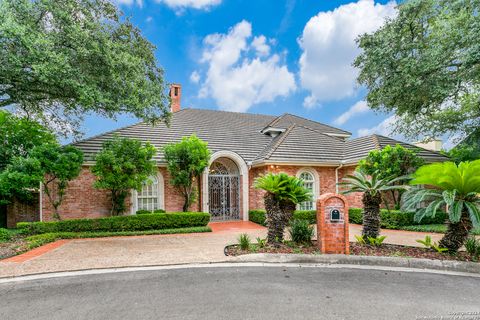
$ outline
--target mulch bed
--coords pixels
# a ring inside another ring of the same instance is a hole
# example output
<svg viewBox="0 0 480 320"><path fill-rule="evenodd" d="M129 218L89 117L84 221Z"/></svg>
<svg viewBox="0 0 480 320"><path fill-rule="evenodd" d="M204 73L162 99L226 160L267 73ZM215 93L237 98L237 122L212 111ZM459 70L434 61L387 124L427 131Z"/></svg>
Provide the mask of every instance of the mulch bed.
<svg viewBox="0 0 480 320"><path fill-rule="evenodd" d="M465 252L458 252L457 254L453 255L446 253L439 253L433 250L424 248L387 244L382 244L381 246L361 245L355 242L350 242L350 255L377 256L401 257L408 258L418 258L440 260L475 261ZM277 248L268 245L263 248L259 248L256 244L252 245L250 250L241 250L238 245L233 245L225 247L225 254L229 256L235 256L253 253L271 253L294 254L321 254L319 250L316 246L316 241L313 241L312 245L297 246L291 243L284 244Z"/></svg>
<svg viewBox="0 0 480 320"><path fill-rule="evenodd" d="M0 242L0 262L2 258L3 259L14 256L25 251L25 247L28 243L24 240L25 236L20 235L16 235L8 242Z"/></svg>

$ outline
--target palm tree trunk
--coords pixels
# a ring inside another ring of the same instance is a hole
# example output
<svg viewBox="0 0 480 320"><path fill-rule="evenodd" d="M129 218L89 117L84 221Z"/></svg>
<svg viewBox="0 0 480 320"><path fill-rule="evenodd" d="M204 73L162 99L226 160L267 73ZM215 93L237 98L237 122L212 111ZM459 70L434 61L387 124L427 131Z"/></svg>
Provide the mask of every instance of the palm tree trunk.
<svg viewBox="0 0 480 320"><path fill-rule="evenodd" d="M459 222L457 223L447 222L447 231L442 239L440 240L439 245L440 247L447 248L450 253L454 253L458 251L462 247L466 240L472 227L472 224L469 218L468 213L464 211Z"/></svg>
<svg viewBox="0 0 480 320"><path fill-rule="evenodd" d="M381 196L379 193L372 195L366 191L363 196L362 201L364 206L363 225L362 235L365 239L369 237L378 237L380 233L380 212Z"/></svg>
<svg viewBox="0 0 480 320"><path fill-rule="evenodd" d="M279 246L283 239L283 221L282 212L279 201L276 200L273 194L267 192L264 197L264 201L266 212L266 223L268 230L267 238L267 242L275 246Z"/></svg>

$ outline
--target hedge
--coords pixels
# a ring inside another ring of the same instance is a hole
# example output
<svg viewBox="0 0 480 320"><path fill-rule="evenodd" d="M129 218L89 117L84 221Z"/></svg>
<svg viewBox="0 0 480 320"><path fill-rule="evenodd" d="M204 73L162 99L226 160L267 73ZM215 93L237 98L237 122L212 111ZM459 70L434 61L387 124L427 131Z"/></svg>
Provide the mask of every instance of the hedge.
<svg viewBox="0 0 480 320"><path fill-rule="evenodd" d="M155 230L179 228L197 227L206 226L210 219L209 213L195 212L184 212L180 213L159 213L109 217L94 219L84 219L68 220L45 222L19 222L16 227L21 229L28 234L36 234L60 232L103 232L134 231Z"/></svg>
<svg viewBox="0 0 480 320"><path fill-rule="evenodd" d="M140 210L136 211L136 214L144 214L161 213L165 213L166 211L162 209L158 209L153 211L145 210Z"/></svg>
<svg viewBox="0 0 480 320"><path fill-rule="evenodd" d="M316 211L314 210L308 210L304 211L298 210L293 213L292 221L293 220L305 220L309 221L310 225L316 223ZM266 211L264 210L250 210L249 213L249 220L255 223L266 226L265 219Z"/></svg>
<svg viewBox="0 0 480 320"><path fill-rule="evenodd" d="M398 229L405 226L409 226L421 224L423 225L438 224L443 224L447 218L446 213L442 212L438 212L434 217L424 217L420 223L415 222L414 219L415 212L405 212L398 210L393 210L381 209L380 213L381 215L381 227L388 229ZM351 223L362 224L363 220L363 209L357 208L350 208L349 213L349 222Z"/></svg>

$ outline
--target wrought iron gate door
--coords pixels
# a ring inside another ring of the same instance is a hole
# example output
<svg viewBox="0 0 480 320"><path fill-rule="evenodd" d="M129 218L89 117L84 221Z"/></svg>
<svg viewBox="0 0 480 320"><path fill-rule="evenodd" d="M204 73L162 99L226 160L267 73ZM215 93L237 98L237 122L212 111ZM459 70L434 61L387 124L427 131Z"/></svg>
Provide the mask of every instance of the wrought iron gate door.
<svg viewBox="0 0 480 320"><path fill-rule="evenodd" d="M239 175L222 175L210 174L208 178L209 188L209 211L211 215L211 220L231 220L240 219L240 192Z"/></svg>

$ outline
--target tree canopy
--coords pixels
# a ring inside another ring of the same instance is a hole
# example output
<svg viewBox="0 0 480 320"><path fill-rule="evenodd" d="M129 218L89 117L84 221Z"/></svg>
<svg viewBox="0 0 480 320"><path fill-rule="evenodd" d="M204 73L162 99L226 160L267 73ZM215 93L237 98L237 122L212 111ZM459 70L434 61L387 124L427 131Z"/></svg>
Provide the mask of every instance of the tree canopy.
<svg viewBox="0 0 480 320"><path fill-rule="evenodd" d="M199 181L199 178L205 168L208 166L211 154L206 143L194 135L187 137L183 137L180 142L168 144L164 147L164 155L167 162L167 168L171 176L170 183L178 189L184 198L183 212L188 211L190 205L195 201L197 190L195 186L195 180Z"/></svg>
<svg viewBox="0 0 480 320"><path fill-rule="evenodd" d="M370 151L367 157L359 162L358 170L362 171L369 175L375 174L378 179L395 179L413 173L417 169L424 164L424 160L416 155L414 151L410 150L399 145L393 146L388 145L381 150L374 150ZM392 199L396 208L398 209L400 205L400 201L403 190L399 189L398 190L392 189L390 191ZM402 183L401 181L397 181L397 185Z"/></svg>
<svg viewBox="0 0 480 320"><path fill-rule="evenodd" d="M0 107L15 107L30 117L43 121L70 125L77 131L83 115L91 111L113 119L117 113L128 113L145 120L153 122L160 119L167 119L169 114L167 107L168 103L162 69L158 66L154 53L155 47L141 35L141 31L120 13L115 4L107 0L0 0Z"/></svg>
<svg viewBox="0 0 480 320"><path fill-rule="evenodd" d="M4 170L7 165L11 163L12 159L16 157L27 157L35 146L38 146L44 143L55 143L56 139L53 133L38 123L24 118L17 117L9 112L0 110L0 172Z"/></svg>
<svg viewBox="0 0 480 320"><path fill-rule="evenodd" d="M156 152L156 148L149 143L143 144L140 140L116 137L104 143L102 151L97 154L95 160L95 164L91 170L97 177L94 187L100 189L107 189L110 193L112 205L111 210L111 215L118 215L124 213L126 209L125 204L125 200L132 189L136 190L140 190L149 177L156 173L156 164L152 159Z"/></svg>
<svg viewBox="0 0 480 320"><path fill-rule="evenodd" d="M446 134L458 133L466 135L478 128L480 124L480 37L480 0L408 0L398 5L398 13L396 17L388 20L380 29L373 33L360 36L357 42L362 51L353 64L361 70L357 81L368 88L367 101L371 108L378 111L394 112L398 119L395 123L395 130L408 137L418 139L418 135L430 138Z"/></svg>

